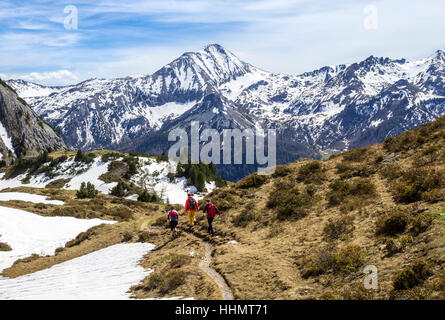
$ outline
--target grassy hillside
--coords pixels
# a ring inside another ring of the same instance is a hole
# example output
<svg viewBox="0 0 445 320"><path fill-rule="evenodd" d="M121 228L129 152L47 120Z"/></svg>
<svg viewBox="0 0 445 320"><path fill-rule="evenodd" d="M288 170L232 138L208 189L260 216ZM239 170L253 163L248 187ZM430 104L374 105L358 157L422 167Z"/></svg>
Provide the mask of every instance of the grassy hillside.
<svg viewBox="0 0 445 320"><path fill-rule="evenodd" d="M208 195L224 213L216 221L217 233L237 239L238 244L228 244L218 240L214 256L214 265L227 280L237 299L350 299L391 298L414 299L445 298L445 274L443 268L445 257L445 116L432 123L423 125L394 138L388 138L384 143L350 151L322 161L304 159L278 168L272 177L252 175L231 186L217 190ZM363 270L366 265L375 265L378 270L379 290L365 290L363 284L364 276ZM204 235L204 227L200 232Z"/></svg>
<svg viewBox="0 0 445 320"><path fill-rule="evenodd" d="M38 189L22 187L6 190L41 194L66 202L63 206L36 204L20 201L9 201L1 204L44 215L69 215L85 218L115 219L118 224L94 227L59 249L56 255L44 257L34 256L19 261L3 272L3 276L14 277L36 271L119 242L153 242L157 249L143 258L141 265L155 271L130 290L134 297L193 297L197 299L217 299L222 297L216 285L198 266L205 253L203 240L210 242L213 247L211 267L222 275L237 299L445 299L445 273L443 266L445 259L445 116L436 121L387 140L383 143L346 152L323 161L304 159L278 167L273 176L251 175L236 183L216 190L208 195L223 213L215 219L216 238L209 237L206 232L207 224L203 213L199 213L197 225L193 228L188 227L181 205L175 207L180 210L179 237L172 240L166 224L167 204L147 203L128 200L116 196L100 194L95 199L77 199L75 190L66 190L53 186ZM364 267L373 264L378 270L378 290L364 290ZM110 172L110 181L115 176Z"/></svg>

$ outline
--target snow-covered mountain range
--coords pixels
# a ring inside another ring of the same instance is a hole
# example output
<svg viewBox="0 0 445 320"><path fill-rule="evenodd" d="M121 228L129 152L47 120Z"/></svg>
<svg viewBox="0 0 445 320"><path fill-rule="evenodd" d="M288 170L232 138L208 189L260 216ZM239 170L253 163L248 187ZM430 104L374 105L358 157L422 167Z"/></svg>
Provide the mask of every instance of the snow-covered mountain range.
<svg viewBox="0 0 445 320"><path fill-rule="evenodd" d="M19 80L7 81L33 108L43 119L59 130L68 145L86 150L105 148L117 149L125 151L156 152L166 151L168 144L166 133L173 127L190 125L190 120L201 120L204 127L223 128L241 128L250 127L277 128L277 148L278 162L290 162L301 156L320 157L321 153L357 147L382 141L388 136L395 135L445 114L445 52L439 51L429 57L418 61L396 60L372 57L357 63L327 67L298 75L276 74L262 70L242 61L220 45L212 44L197 52L187 52L152 75L105 80L93 79L68 87L46 87Z"/></svg>

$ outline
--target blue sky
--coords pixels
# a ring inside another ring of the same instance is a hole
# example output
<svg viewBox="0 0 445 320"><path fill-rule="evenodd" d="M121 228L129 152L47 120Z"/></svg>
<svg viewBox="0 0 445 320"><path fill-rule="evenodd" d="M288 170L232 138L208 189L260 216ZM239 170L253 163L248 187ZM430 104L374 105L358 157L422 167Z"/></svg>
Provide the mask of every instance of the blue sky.
<svg viewBox="0 0 445 320"><path fill-rule="evenodd" d="M157 0L135 1L99 0L95 1L0 0L0 78L21 78L44 84L60 85L74 83L93 77L109 78L152 73L187 51L196 51L210 43L219 43L237 55L243 60L268 71L297 74L324 66L355 62L371 55L398 58L418 59L431 55L438 49L445 49L445 0L409 1L395 0L375 1L353 0L211 0ZM76 6L78 14L78 29L68 31L63 24L69 13L63 12L66 6Z"/></svg>

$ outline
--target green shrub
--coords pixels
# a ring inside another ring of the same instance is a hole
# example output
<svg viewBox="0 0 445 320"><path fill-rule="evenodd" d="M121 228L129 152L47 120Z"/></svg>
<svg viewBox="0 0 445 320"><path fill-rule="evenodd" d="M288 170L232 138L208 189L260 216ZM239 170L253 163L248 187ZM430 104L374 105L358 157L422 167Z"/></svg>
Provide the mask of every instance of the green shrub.
<svg viewBox="0 0 445 320"><path fill-rule="evenodd" d="M120 153L116 152L109 152L102 155L101 160L103 162L107 162L111 160L115 160L123 156Z"/></svg>
<svg viewBox="0 0 445 320"><path fill-rule="evenodd" d="M254 173L241 180L237 183L237 187L243 189L253 188L257 188L264 184L268 179L269 177L265 175L260 175L256 173Z"/></svg>
<svg viewBox="0 0 445 320"><path fill-rule="evenodd" d="M304 262L302 273L302 278L307 278L320 275L330 271L336 273L350 273L357 272L364 263L364 254L362 249L358 246L351 245L341 249L330 247L324 248L319 251L307 261Z"/></svg>
<svg viewBox="0 0 445 320"><path fill-rule="evenodd" d="M343 158L345 161L356 162L360 162L364 160L367 153L367 150L365 146L364 148L360 148L351 150L344 153L343 154Z"/></svg>
<svg viewBox="0 0 445 320"><path fill-rule="evenodd" d="M76 192L76 195L78 199L90 198L94 198L97 196L98 192L93 184L89 182L86 185L84 181L83 183L82 181L80 189Z"/></svg>
<svg viewBox="0 0 445 320"><path fill-rule="evenodd" d="M393 286L394 290L406 290L422 284L428 277L432 275L430 268L424 261L418 261L409 266L404 269L394 277L393 282Z"/></svg>
<svg viewBox="0 0 445 320"><path fill-rule="evenodd" d="M298 172L297 180L301 182L308 183L312 183L321 184L325 179L325 173L321 161L314 160L307 163L301 166Z"/></svg>
<svg viewBox="0 0 445 320"><path fill-rule="evenodd" d="M357 164L353 165L349 165L349 169L345 170L344 172L340 174L340 178L342 179L346 179L354 177L368 177L376 173L376 169L372 166L368 165L362 165ZM338 171L338 166L337 169Z"/></svg>
<svg viewBox="0 0 445 320"><path fill-rule="evenodd" d="M292 170L290 166L288 165L278 165L280 166L276 166L275 173L274 171L273 177L283 177L288 175L292 173Z"/></svg>
<svg viewBox="0 0 445 320"><path fill-rule="evenodd" d="M88 163L94 162L95 156L93 153L84 153L80 150L78 150L74 159L76 163L77 162Z"/></svg>
<svg viewBox="0 0 445 320"><path fill-rule="evenodd" d="M148 283L145 290L158 290L160 294L166 294L174 290L184 284L185 284L186 275L183 271L179 270L173 270L161 273L153 273L149 278Z"/></svg>
<svg viewBox="0 0 445 320"><path fill-rule="evenodd" d="M329 219L328 223L325 226L323 230L325 240L326 240L330 241L339 239L339 238L352 232L354 229L353 220L355 219L351 216L346 216L335 220Z"/></svg>
<svg viewBox="0 0 445 320"><path fill-rule="evenodd" d="M426 231L432 223L433 221L433 216L429 213L422 213L413 219L410 230L416 236Z"/></svg>
<svg viewBox="0 0 445 320"><path fill-rule="evenodd" d="M444 191L441 189L434 189L432 190L423 192L421 196L422 200L432 203L440 202L438 201L444 200L445 196Z"/></svg>
<svg viewBox="0 0 445 320"><path fill-rule="evenodd" d="M387 255L392 255L398 252L400 252L400 248L397 243L394 239L387 239L385 242L385 251L389 254Z"/></svg>
<svg viewBox="0 0 445 320"><path fill-rule="evenodd" d="M314 190L308 187L302 190L301 190L290 181L276 181L273 190L269 195L267 203L267 207L274 209L277 214L277 218L281 220L292 218L298 219L307 216L307 209L311 207L314 199Z"/></svg>
<svg viewBox="0 0 445 320"><path fill-rule="evenodd" d="M427 198L431 197L432 195L427 193L435 189L439 188L445 185L445 172L434 169L421 169L415 168L406 171L402 175L399 182L396 183L393 189L394 200L401 203L409 203L421 200L423 196Z"/></svg>
<svg viewBox="0 0 445 320"><path fill-rule="evenodd" d="M336 164L336 169L338 174L340 174L348 172L353 170L353 165L348 162L343 161Z"/></svg>
<svg viewBox="0 0 445 320"><path fill-rule="evenodd" d="M370 179L366 178L358 178L350 182L345 180L339 179L336 180L329 185L330 191L326 194L328 201L329 205L334 206L338 205L344 202L349 197L370 197L376 195L376 188L374 184Z"/></svg>
<svg viewBox="0 0 445 320"><path fill-rule="evenodd" d="M380 163L384 160L384 156L382 154L378 154L375 159L374 162L375 164L379 164Z"/></svg>
<svg viewBox="0 0 445 320"><path fill-rule="evenodd" d="M239 196L237 195L237 191L232 189L225 188L223 189L219 189L214 191L211 196L214 204L218 207L219 210L224 211L228 210L232 208L237 207L240 200Z"/></svg>
<svg viewBox="0 0 445 320"><path fill-rule="evenodd" d="M409 223L410 219L408 215L403 212L394 212L396 213L388 214L384 215L379 218L376 223L376 235L395 235L401 233L405 231Z"/></svg>
<svg viewBox="0 0 445 320"><path fill-rule="evenodd" d="M387 163L389 164L385 164L380 168L379 173L381 177L387 179L391 181L396 179L400 177L403 173L403 172L399 165L395 163Z"/></svg>
<svg viewBox="0 0 445 320"><path fill-rule="evenodd" d="M125 196L127 189L128 191L128 186L124 183L125 182L119 181L117 185L111 189L111 190L110 194L116 196L121 197Z"/></svg>
<svg viewBox="0 0 445 320"><path fill-rule="evenodd" d="M143 231L139 233L138 238L138 242L149 242L152 238L149 232L145 231Z"/></svg>
<svg viewBox="0 0 445 320"><path fill-rule="evenodd" d="M144 192L139 193L137 200L141 202L159 202L159 200L156 194L151 194L146 190L142 191Z"/></svg>
<svg viewBox="0 0 445 320"><path fill-rule="evenodd" d="M319 299L326 300L372 300L375 298L375 294L374 290L369 290L365 288L362 281L359 281L349 286L340 290L329 291L321 295Z"/></svg>
<svg viewBox="0 0 445 320"><path fill-rule="evenodd" d="M350 190L350 194L353 196L374 196L376 193L376 188L372 180L368 179L357 179L352 182Z"/></svg>
<svg viewBox="0 0 445 320"><path fill-rule="evenodd" d="M386 250L389 256L402 251L409 245L412 244L413 240L411 236L407 235L401 237L400 241L396 241L395 239L387 239L385 242L385 252Z"/></svg>
<svg viewBox="0 0 445 320"><path fill-rule="evenodd" d="M357 272L363 264L364 256L362 249L358 246L350 245L340 250L334 257L334 265L333 267L335 271L346 272L346 273L353 272Z"/></svg>
<svg viewBox="0 0 445 320"><path fill-rule="evenodd" d="M247 226L251 221L255 220L255 209L253 203L250 203L246 205L246 206L238 215L234 217L232 221L236 226L243 227L243 228Z"/></svg>
<svg viewBox="0 0 445 320"><path fill-rule="evenodd" d="M64 251L66 249L63 247L58 247L57 249L56 247L55 254L56 255Z"/></svg>
<svg viewBox="0 0 445 320"><path fill-rule="evenodd" d="M388 151L393 153L407 150L414 145L419 142L418 138L418 134L413 130L409 130L411 131L407 131L396 137L389 137L384 140L384 148Z"/></svg>

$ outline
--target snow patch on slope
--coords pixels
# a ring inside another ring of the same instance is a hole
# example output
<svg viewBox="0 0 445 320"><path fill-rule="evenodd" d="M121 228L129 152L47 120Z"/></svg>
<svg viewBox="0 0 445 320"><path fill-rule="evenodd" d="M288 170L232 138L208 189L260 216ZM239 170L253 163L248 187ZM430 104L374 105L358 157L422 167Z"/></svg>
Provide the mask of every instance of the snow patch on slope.
<svg viewBox="0 0 445 320"><path fill-rule="evenodd" d="M72 217L46 217L21 210L10 208L0 207L0 227L1 241L8 243L11 247L13 251L0 252L0 271L11 266L17 259L27 257L33 254L46 255L54 255L56 249L65 245L65 243L73 239L80 233L94 226L101 224L112 224L116 222L97 219L79 219Z"/></svg>
<svg viewBox="0 0 445 320"><path fill-rule="evenodd" d="M89 182L93 184L100 192L105 194L109 194L112 188L118 184L115 182L110 183L106 183L99 179L100 176L108 172L108 162L102 162L100 157L94 159L94 163L90 166L88 170L71 178L70 182L63 189L74 190L78 190L80 187L82 182Z"/></svg>
<svg viewBox="0 0 445 320"><path fill-rule="evenodd" d="M11 179L3 179L5 173L0 173L0 190L7 188L13 188L23 186L37 188L44 188L49 183L61 179L71 179L64 187L64 189L73 190L78 190L82 182L90 182L94 185L96 189L103 193L108 194L117 183L116 182L106 183L98 178L108 171L108 166L109 162L103 163L100 157L95 158L94 162L89 164L81 163L83 164L76 163L73 157L60 164L58 168L54 171L54 175L50 178L44 173L39 174L30 178L28 183L23 183L22 180L26 178L28 172L26 172Z"/></svg>
<svg viewBox="0 0 445 320"><path fill-rule="evenodd" d="M75 162L73 156L57 166L49 177L44 173L31 176L28 183L21 182L27 177L27 172L19 175L11 179L4 179L5 173L0 173L0 190L24 186L36 188L44 188L49 183L61 179L70 179L63 188L70 190L78 190L83 182L91 182L99 192L106 194L110 194L112 188L116 186L117 182L106 183L98 178L108 172L108 167L111 161L106 162L102 162L101 157L96 157L93 163L88 164ZM177 163L173 161L158 161L152 158L144 157L138 157L138 165L137 172L131 179L136 185L152 193L156 193L160 199L167 203L176 204L184 204L187 198L187 192L197 193L196 187L187 185L187 180L183 177L175 177L170 180L169 174L176 174ZM210 192L216 188L215 182L205 182L205 188ZM125 198L132 200L137 200L138 195L130 195ZM196 199L201 199L204 194L196 194ZM28 201L19 198L14 200L21 200ZM123 159L117 159L114 161L119 161Z"/></svg>
<svg viewBox="0 0 445 320"><path fill-rule="evenodd" d="M11 139L6 129L0 121L0 136L2 140L9 151L10 150L14 155L15 153Z"/></svg>
<svg viewBox="0 0 445 320"><path fill-rule="evenodd" d="M5 193L0 193L0 201L3 201L18 200L36 203L41 203L57 205L63 205L64 203L63 201L57 200L47 200L46 196L39 195L20 192L3 192Z"/></svg>
<svg viewBox="0 0 445 320"><path fill-rule="evenodd" d="M154 127L160 128L166 119L171 118L175 118L181 115L190 109L195 105L196 101L190 101L192 102L182 103L169 102L159 106L147 108L147 112L146 116L151 122Z"/></svg>
<svg viewBox="0 0 445 320"><path fill-rule="evenodd" d="M13 279L9 279L0 277L0 299L55 299L59 300L74 299L96 300L101 299L129 299L130 295L127 291L153 271L149 269L146 270L138 264L143 255L153 250L154 245L146 243L133 243L129 244L118 244L53 266L47 269Z"/></svg>
<svg viewBox="0 0 445 320"><path fill-rule="evenodd" d="M139 157L139 164L138 173L132 177L132 181L136 184L148 190L148 191L156 193L161 199L167 203L176 204L184 204L187 198L187 192L196 192L196 188L193 186L187 186L187 180L183 177L176 177L171 180L167 177L169 173L176 173L176 169L177 163L172 161L166 162L158 162L151 158Z"/></svg>

